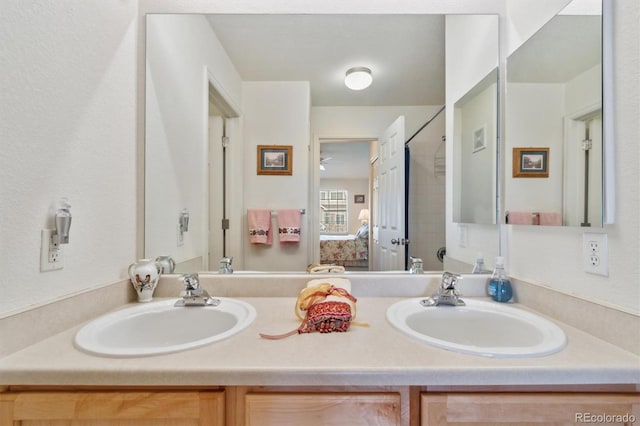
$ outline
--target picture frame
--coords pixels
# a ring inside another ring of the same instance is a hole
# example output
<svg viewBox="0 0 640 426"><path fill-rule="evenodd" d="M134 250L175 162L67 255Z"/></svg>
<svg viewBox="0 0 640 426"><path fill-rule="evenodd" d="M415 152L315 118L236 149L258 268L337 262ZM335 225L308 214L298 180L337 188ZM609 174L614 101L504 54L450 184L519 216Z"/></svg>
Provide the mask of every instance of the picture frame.
<svg viewBox="0 0 640 426"><path fill-rule="evenodd" d="M354 204L364 204L365 202L365 195L363 194L356 194L358 195L354 195Z"/></svg>
<svg viewBox="0 0 640 426"><path fill-rule="evenodd" d="M548 178L549 174L549 147L543 147L531 148L527 147L518 147L513 149L513 178Z"/></svg>
<svg viewBox="0 0 640 426"><path fill-rule="evenodd" d="M292 145L257 145L257 175L292 175L292 167L293 163L292 150Z"/></svg>
<svg viewBox="0 0 640 426"><path fill-rule="evenodd" d="M486 142L486 126L484 125L476 129L473 133L473 154L484 149L487 147Z"/></svg>

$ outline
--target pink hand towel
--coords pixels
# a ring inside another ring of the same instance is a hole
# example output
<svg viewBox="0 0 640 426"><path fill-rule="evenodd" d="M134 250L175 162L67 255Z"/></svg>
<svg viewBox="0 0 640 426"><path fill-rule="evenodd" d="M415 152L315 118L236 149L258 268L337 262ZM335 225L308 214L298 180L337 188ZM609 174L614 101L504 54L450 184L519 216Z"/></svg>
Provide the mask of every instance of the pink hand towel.
<svg viewBox="0 0 640 426"><path fill-rule="evenodd" d="M280 243L300 243L301 221L301 214L299 209L285 209L277 211L279 238Z"/></svg>
<svg viewBox="0 0 640 426"><path fill-rule="evenodd" d="M537 213L527 212L522 212L518 211L514 212L510 211L511 212L507 212L507 224L533 225L538 225L538 217Z"/></svg>
<svg viewBox="0 0 640 426"><path fill-rule="evenodd" d="M560 213L556 212L540 212L539 215L539 224L547 226L562 226L562 217Z"/></svg>
<svg viewBox="0 0 640 426"><path fill-rule="evenodd" d="M265 209L248 209L247 213L250 243L255 244L262 244L271 245L273 238L271 226L271 210Z"/></svg>

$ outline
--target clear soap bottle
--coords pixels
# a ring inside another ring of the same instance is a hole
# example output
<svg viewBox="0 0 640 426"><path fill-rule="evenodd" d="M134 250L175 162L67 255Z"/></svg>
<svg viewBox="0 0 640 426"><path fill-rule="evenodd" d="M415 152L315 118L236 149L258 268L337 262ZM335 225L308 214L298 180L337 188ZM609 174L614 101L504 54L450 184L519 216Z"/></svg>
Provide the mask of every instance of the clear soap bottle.
<svg viewBox="0 0 640 426"><path fill-rule="evenodd" d="M484 273L485 267L482 253L478 253L475 260L475 264L474 265L471 273L474 274L480 274Z"/></svg>
<svg viewBox="0 0 640 426"><path fill-rule="evenodd" d="M492 299L498 302L509 302L512 298L513 292L511 283L506 274L504 267L504 258L499 255L496 259L495 268L489 281L487 292Z"/></svg>

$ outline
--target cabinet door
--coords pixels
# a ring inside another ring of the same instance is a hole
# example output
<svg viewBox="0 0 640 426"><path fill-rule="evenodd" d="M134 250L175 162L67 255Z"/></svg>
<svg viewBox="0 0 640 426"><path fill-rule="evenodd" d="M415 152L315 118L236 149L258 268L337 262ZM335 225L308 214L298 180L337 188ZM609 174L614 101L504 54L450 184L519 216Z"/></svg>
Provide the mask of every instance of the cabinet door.
<svg viewBox="0 0 640 426"><path fill-rule="evenodd" d="M3 426L13 424L35 426L71 425L76 426L108 426L112 425L123 426L173 426L224 425L224 391L207 392L187 391L98 391L94 392L86 391L25 391L0 393L0 422Z"/></svg>
<svg viewBox="0 0 640 426"><path fill-rule="evenodd" d="M640 394L538 393L502 393L480 394L467 393L437 394L422 393L421 398L421 425L454 425L458 426L469 425L573 425L581 423L616 424L633 424L632 420L640 421Z"/></svg>
<svg viewBox="0 0 640 426"><path fill-rule="evenodd" d="M280 426L284 425L325 426L335 425L340 426L348 425L352 426L365 425L400 425L401 414L400 409L401 402L400 395L396 393L250 393L245 396L245 426Z"/></svg>

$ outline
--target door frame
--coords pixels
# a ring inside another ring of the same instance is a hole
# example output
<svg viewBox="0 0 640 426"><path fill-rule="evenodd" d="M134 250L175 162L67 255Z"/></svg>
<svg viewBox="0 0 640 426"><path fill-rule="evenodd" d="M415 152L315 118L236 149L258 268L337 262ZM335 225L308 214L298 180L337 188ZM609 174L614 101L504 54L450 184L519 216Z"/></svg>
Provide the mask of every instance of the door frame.
<svg viewBox="0 0 640 426"><path fill-rule="evenodd" d="M310 205L311 237L308 243L309 263L320 262L320 219L319 215L320 203L319 199L320 183L320 172L319 168L320 160L320 147L321 143L333 142L337 143L362 142L374 142L378 140L379 136L361 135L342 135L338 136L334 135L314 135L313 137L309 160L311 173L310 186L310 197L309 207ZM369 253L371 253L371 239L369 239ZM373 159L370 156L369 161ZM370 181L369 187L372 185Z"/></svg>
<svg viewBox="0 0 640 426"><path fill-rule="evenodd" d="M203 65L203 100L204 122L203 136L206 149L206 171L205 184L207 201L204 205L204 215L207 226L207 234L203 242L204 250L203 266L204 270L217 269L217 264L213 263L212 242L213 238L211 226L218 222L221 228L222 213L215 215L211 212L210 203L212 195L224 193L226 198L223 202L227 218L234 217L242 200L234 199L230 189L235 183L235 177L227 172L219 188L215 189L212 182L212 167L221 167L222 156L226 155L227 170L238 163L237 157L242 154L242 143L241 136L238 131L241 114L241 109L228 94L222 83L219 82L208 66ZM209 104L214 105L220 112L223 123L223 135L229 138L233 137L234 143L227 146L223 154L222 141L211 141ZM236 224L226 234L222 243L226 248L227 256L231 248L235 249L235 243L241 231L241 227ZM212 161L212 157L221 156L216 162Z"/></svg>

